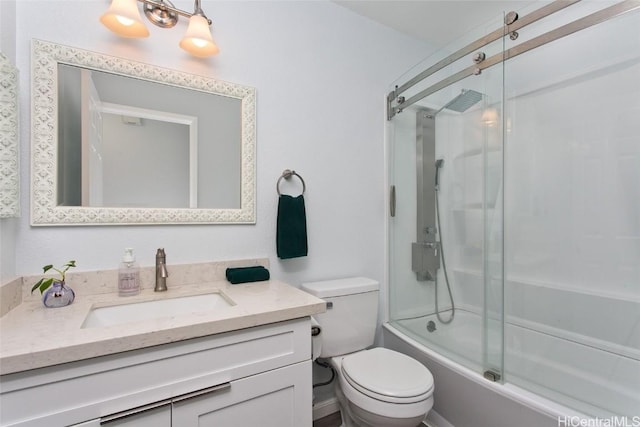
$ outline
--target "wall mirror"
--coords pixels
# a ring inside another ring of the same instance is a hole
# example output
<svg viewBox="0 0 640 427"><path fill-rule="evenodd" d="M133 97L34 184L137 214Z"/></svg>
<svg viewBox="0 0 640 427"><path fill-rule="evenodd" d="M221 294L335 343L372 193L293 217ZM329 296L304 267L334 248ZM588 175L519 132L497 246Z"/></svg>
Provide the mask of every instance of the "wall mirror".
<svg viewBox="0 0 640 427"><path fill-rule="evenodd" d="M19 136L18 113L18 69L0 52L0 218L18 216L20 211L19 200Z"/></svg>
<svg viewBox="0 0 640 427"><path fill-rule="evenodd" d="M255 89L249 87L38 40L32 42L32 188L31 225L82 225L255 223Z"/></svg>

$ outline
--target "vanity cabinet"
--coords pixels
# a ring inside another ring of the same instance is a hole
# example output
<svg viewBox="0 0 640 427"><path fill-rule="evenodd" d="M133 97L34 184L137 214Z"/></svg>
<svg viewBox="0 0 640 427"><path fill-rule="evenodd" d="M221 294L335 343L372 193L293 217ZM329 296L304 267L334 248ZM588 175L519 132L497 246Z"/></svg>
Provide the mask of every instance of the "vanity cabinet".
<svg viewBox="0 0 640 427"><path fill-rule="evenodd" d="M38 427L73 426L77 427L112 426L156 427L173 426L280 426L303 427L312 425L312 406L310 318L306 317L273 324L183 341L65 364L2 376L0 396L0 426Z"/></svg>

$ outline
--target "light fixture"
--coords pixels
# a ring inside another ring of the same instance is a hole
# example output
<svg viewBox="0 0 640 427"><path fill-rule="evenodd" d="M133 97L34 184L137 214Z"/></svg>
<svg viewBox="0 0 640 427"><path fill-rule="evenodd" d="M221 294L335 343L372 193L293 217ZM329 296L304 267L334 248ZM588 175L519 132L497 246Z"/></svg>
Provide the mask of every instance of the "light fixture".
<svg viewBox="0 0 640 427"><path fill-rule="evenodd" d="M190 19L187 31L180 42L180 47L195 56L204 57L213 55L218 53L219 49L213 40L207 20L198 5L194 14Z"/></svg>
<svg viewBox="0 0 640 427"><path fill-rule="evenodd" d="M485 109L482 113L481 120L482 121L484 125L491 127L496 125L498 121L498 117L499 118L497 109L492 107L490 107Z"/></svg>
<svg viewBox="0 0 640 427"><path fill-rule="evenodd" d="M100 21L109 29L120 36L136 38L145 37L149 37L149 31L143 23L138 9L136 0L113 0L108 10L101 16Z"/></svg>
<svg viewBox="0 0 640 427"><path fill-rule="evenodd" d="M180 42L180 47L194 56L205 57L218 53L219 49L213 40L210 29L211 22L204 13L200 5L200 0L195 0L194 12L190 13L176 8L169 0L112 0L110 7L101 17L100 21L110 30L123 37L147 37L149 32L142 20L140 13L137 7L137 2L142 2L145 15L153 24L162 28L170 28L175 26L180 15L191 18L185 35Z"/></svg>

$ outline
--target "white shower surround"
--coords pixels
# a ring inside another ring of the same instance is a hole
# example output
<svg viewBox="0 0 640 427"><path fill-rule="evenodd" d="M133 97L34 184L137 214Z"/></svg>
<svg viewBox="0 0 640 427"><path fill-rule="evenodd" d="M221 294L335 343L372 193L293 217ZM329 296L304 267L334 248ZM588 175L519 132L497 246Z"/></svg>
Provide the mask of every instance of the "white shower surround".
<svg viewBox="0 0 640 427"><path fill-rule="evenodd" d="M505 323L505 358L504 383L524 387L529 390L536 390L557 402L561 401L558 397L571 398L574 410L602 417L621 415L633 416L640 405L640 393L636 390L640 380L640 350L632 344L640 342L640 331L631 325L618 331L611 331L608 322L601 320L615 318L633 318L636 307L627 301L616 299L588 298L568 292L558 295L544 293L545 288L533 285L518 284L521 294L512 296L519 299L526 294L529 304L528 312L537 314L538 318L525 318L508 314ZM412 339L452 360L459 360L479 376L482 371L482 318L478 307L459 307L456 313L456 321L448 325L438 323L433 315L393 322L391 327L407 332ZM575 331L552 327L539 321L553 316L554 304L569 304L577 298L584 309L599 313L589 324L576 324ZM430 334L425 326L429 320L436 321L437 329ZM599 408L603 402L610 402L610 410ZM458 363L452 361L452 369L459 370ZM592 365L601 366L600 370L591 369ZM562 408L562 413L572 412L567 408ZM625 346L626 339L633 342ZM500 350L490 348L488 352ZM527 376L533 372L536 376ZM561 414L547 411L555 415Z"/></svg>

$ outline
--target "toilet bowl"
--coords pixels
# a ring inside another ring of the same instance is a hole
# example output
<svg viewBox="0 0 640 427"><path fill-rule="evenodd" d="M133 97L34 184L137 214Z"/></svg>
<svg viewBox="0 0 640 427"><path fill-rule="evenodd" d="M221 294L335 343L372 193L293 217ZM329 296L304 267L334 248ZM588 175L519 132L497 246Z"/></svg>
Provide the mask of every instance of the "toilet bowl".
<svg viewBox="0 0 640 427"><path fill-rule="evenodd" d="M433 378L428 369L415 360L403 354L383 348L375 348L343 356L336 356L329 360L337 375L336 393L343 413L343 427L359 426L376 427L416 427L420 424L433 405Z"/></svg>
<svg viewBox="0 0 640 427"><path fill-rule="evenodd" d="M327 312L314 317L322 329L320 357L328 359L336 374L334 388L340 407L344 427L358 426L367 427L416 427L422 422L433 405L434 378L427 368L411 357L385 348L369 348L373 345L377 320L379 284L374 280L361 277L350 278L302 284L301 289L327 301Z"/></svg>

